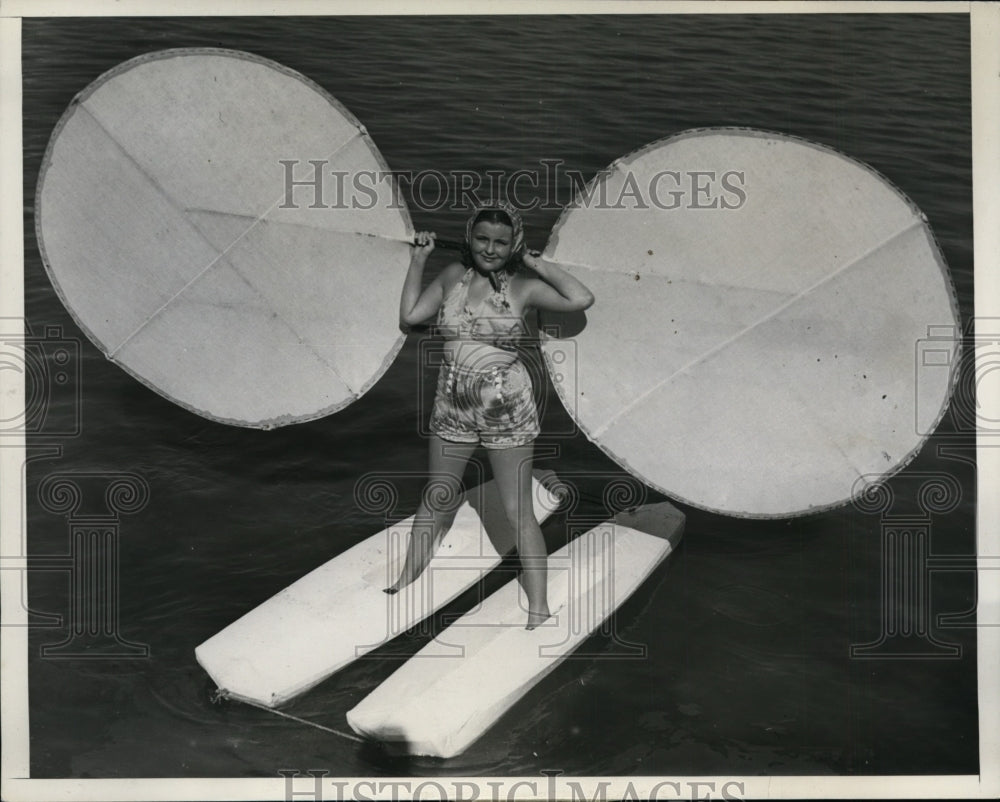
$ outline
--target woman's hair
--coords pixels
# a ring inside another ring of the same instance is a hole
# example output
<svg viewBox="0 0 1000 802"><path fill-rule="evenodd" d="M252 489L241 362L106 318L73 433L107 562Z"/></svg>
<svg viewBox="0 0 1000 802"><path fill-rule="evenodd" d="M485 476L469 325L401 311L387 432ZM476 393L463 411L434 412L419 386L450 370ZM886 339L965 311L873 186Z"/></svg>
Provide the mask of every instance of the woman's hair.
<svg viewBox="0 0 1000 802"><path fill-rule="evenodd" d="M512 274L523 268L522 254L524 250L523 227L520 216L515 209L505 202L501 201L484 207L480 207L467 222L466 235L461 254L461 263L468 268L474 266L471 253L470 243L474 227L481 222L500 224L510 227L512 231L511 254L502 269Z"/></svg>

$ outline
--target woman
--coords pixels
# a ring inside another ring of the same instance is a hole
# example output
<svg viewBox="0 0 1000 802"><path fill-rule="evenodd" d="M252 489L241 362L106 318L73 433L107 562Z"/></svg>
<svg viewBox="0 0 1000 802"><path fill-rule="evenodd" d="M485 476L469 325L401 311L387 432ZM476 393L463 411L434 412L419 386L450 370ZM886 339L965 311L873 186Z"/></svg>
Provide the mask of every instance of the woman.
<svg viewBox="0 0 1000 802"><path fill-rule="evenodd" d="M540 431L530 378L516 350L528 332L523 319L529 309L566 312L587 309L595 298L583 284L553 264L545 263L526 250L521 216L513 206L501 201L477 209L468 222L462 262L451 263L421 292L423 270L434 245L434 233L418 233L401 296L400 321L405 327L423 322L435 314L446 345L430 425L429 477L415 519L401 576L385 592L394 593L420 576L453 521L466 463L479 443L486 447L494 477L508 519L517 533L517 547L523 570L522 580L529 606L526 629L532 630L550 616L547 600L546 549L530 496L533 442ZM521 271L522 264L533 270L537 277L530 277Z"/></svg>

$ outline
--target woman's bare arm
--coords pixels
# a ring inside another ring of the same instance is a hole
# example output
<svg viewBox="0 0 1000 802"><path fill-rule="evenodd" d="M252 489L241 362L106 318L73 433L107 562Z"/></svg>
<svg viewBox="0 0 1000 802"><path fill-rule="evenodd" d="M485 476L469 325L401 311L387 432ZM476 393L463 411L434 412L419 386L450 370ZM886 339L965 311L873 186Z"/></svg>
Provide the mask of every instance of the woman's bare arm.
<svg viewBox="0 0 1000 802"><path fill-rule="evenodd" d="M421 292L421 287L425 265L430 254L434 249L434 233L419 232L417 236L417 244L414 248L401 295L399 317L401 326L412 326L423 322L438 312L444 297L445 287L454 281L455 274L462 270L461 265L455 263L447 267Z"/></svg>
<svg viewBox="0 0 1000 802"><path fill-rule="evenodd" d="M531 254L526 254L523 258L526 265L534 270L542 281L532 281L528 284L525 305L544 311L560 311L565 312L586 310L594 303L594 296L584 284L554 263L546 262Z"/></svg>

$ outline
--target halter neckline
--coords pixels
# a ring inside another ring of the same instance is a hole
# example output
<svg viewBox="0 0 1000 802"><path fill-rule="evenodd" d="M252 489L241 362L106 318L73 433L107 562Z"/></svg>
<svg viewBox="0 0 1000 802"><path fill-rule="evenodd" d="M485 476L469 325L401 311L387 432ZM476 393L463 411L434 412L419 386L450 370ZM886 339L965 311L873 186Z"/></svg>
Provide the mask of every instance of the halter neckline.
<svg viewBox="0 0 1000 802"><path fill-rule="evenodd" d="M493 285L490 281L491 292L476 304L474 308L478 308L488 301L492 302L493 306L499 310L510 309L508 293L509 289L510 277L507 271L502 271L498 277L499 289L493 289ZM466 272L461 282L465 289L465 296L462 306L468 312L472 311L468 303L468 292L475 269L470 267Z"/></svg>
<svg viewBox="0 0 1000 802"><path fill-rule="evenodd" d="M500 289L494 290L473 306L468 303L468 294L474 268L467 268L466 272L445 298L439 312L438 326L451 331L451 337L472 339L487 342L506 350L513 350L518 342L526 333L521 316L513 313L508 297L510 276L505 272L499 277Z"/></svg>

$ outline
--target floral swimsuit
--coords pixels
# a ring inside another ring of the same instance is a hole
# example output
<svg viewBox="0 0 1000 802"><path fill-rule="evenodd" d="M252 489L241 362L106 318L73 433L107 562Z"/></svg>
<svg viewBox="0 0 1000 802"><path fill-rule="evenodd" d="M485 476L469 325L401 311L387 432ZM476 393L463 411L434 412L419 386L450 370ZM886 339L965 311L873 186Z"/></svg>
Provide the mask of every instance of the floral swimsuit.
<svg viewBox="0 0 1000 802"><path fill-rule="evenodd" d="M498 361L496 353L490 349L480 349L470 364L459 364L454 360L441 366L429 429L444 439L457 442L481 443L488 448L507 448L525 444L535 439L540 430L530 374L519 359ZM473 308L468 305L468 293L473 271L471 267L444 299L438 317L438 328L447 340L471 341L485 343L512 353L527 333L523 320L512 312L508 300L509 278L506 273L500 273L500 288Z"/></svg>

